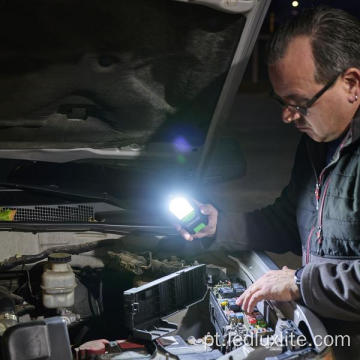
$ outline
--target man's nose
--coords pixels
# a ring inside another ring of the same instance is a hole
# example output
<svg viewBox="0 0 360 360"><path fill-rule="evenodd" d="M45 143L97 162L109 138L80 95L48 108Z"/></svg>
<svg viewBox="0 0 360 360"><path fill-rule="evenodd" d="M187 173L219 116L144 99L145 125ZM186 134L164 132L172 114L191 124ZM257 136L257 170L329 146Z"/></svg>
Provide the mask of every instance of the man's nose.
<svg viewBox="0 0 360 360"><path fill-rule="evenodd" d="M284 123L289 124L294 121L299 119L300 117L300 115L296 110L292 109L287 108L289 107L284 107L282 113L282 119Z"/></svg>

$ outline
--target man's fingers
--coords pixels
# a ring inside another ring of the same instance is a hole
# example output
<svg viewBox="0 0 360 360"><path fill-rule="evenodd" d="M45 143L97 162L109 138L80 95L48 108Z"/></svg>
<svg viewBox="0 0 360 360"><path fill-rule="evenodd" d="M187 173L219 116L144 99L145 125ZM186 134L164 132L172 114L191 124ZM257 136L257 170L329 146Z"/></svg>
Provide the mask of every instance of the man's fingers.
<svg viewBox="0 0 360 360"><path fill-rule="evenodd" d="M187 231L183 228L182 228L180 224L176 223L174 225L175 228L185 240L190 241L192 241L193 240L193 236Z"/></svg>
<svg viewBox="0 0 360 360"><path fill-rule="evenodd" d="M248 313L252 313L257 303L265 298L264 293L260 290L252 294L249 300L248 304L247 309L244 310L248 312Z"/></svg>
<svg viewBox="0 0 360 360"><path fill-rule="evenodd" d="M181 228L177 229L183 238L188 241L192 241L194 239L192 235L187 231L180 226L180 227Z"/></svg>
<svg viewBox="0 0 360 360"><path fill-rule="evenodd" d="M238 306L242 306L244 296L243 298L243 294L238 298L236 299L236 303Z"/></svg>
<svg viewBox="0 0 360 360"><path fill-rule="evenodd" d="M248 297L251 292L251 287L250 287L236 300L236 304L242 307L244 303L246 298Z"/></svg>
<svg viewBox="0 0 360 360"><path fill-rule="evenodd" d="M251 298L251 292L248 292L244 297L241 307L242 309L246 311L246 310L248 307L249 302Z"/></svg>
<svg viewBox="0 0 360 360"><path fill-rule="evenodd" d="M273 270L266 273L248 288L236 301L237 304L241 306L244 311L248 312L252 312L257 303L262 300L266 300L289 301L298 299L300 296L298 289L293 280L295 271L284 266L281 270Z"/></svg>
<svg viewBox="0 0 360 360"><path fill-rule="evenodd" d="M210 204L199 205L200 210L203 215L208 215L206 216L217 214L217 210Z"/></svg>
<svg viewBox="0 0 360 360"><path fill-rule="evenodd" d="M207 231L207 228L204 228L204 229L193 235L191 236L195 239L198 239L206 237L211 235L209 231Z"/></svg>
<svg viewBox="0 0 360 360"><path fill-rule="evenodd" d="M258 289L256 283L254 283L241 295L237 302L238 306L239 304L245 311L248 307L248 305L253 293L255 293Z"/></svg>
<svg viewBox="0 0 360 360"><path fill-rule="evenodd" d="M249 313L253 312L254 309L257 303L265 298L265 294L262 290L261 288L255 287L250 288L245 291L236 301L237 305L241 306L243 310Z"/></svg>
<svg viewBox="0 0 360 360"><path fill-rule="evenodd" d="M204 204L206 205L201 205L200 208L201 213L207 216L208 216L208 221L207 226L194 236L196 238L200 238L208 236L212 236L216 233L217 221L218 213L216 209L210 204Z"/></svg>
<svg viewBox="0 0 360 360"><path fill-rule="evenodd" d="M181 235L185 240L191 241L197 238L201 238L213 236L216 232L217 220L218 213L216 209L210 204L203 204L194 199L191 200L199 207L202 214L207 215L208 219L206 227L197 233L195 234L191 234L183 228L182 228L180 224L174 224L176 229Z"/></svg>
<svg viewBox="0 0 360 360"><path fill-rule="evenodd" d="M211 226L207 225L206 227L197 233L193 235L194 238L198 238L209 237L214 235L216 231L216 227Z"/></svg>

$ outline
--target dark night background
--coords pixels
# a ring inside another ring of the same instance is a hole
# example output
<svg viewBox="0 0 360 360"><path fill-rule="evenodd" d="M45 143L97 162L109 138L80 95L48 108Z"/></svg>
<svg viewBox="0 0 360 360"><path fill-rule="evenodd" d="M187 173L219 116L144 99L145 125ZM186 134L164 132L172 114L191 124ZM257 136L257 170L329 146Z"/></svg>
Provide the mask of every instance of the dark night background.
<svg viewBox="0 0 360 360"><path fill-rule="evenodd" d="M265 46L266 42L278 25L296 14L303 9L323 5L336 8L340 8L347 11L360 19L360 3L356 0L348 0L344 1L338 0L297 0L299 6L295 7L292 6L293 0L272 0L266 17L262 27L261 32L254 50L254 54L252 59L250 62L242 84L239 91L254 91L269 90L270 85L268 81L266 67L264 62L265 52Z"/></svg>
<svg viewBox="0 0 360 360"><path fill-rule="evenodd" d="M355 0L347 0L343 1L339 0L298 0L299 6L296 8L292 7L292 0L273 0L270 6L269 13L274 12L276 16L276 22L280 22L290 16L296 11L306 8L319 5L325 5L331 7L339 8L343 9L356 16L360 16L360 9L359 2Z"/></svg>

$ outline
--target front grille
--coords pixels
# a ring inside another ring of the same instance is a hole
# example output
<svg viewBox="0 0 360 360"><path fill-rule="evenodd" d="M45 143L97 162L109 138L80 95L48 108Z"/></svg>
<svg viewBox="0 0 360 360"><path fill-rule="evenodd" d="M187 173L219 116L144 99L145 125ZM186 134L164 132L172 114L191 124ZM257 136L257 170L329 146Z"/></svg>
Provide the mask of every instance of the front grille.
<svg viewBox="0 0 360 360"><path fill-rule="evenodd" d="M90 222L94 221L94 210L93 206L85 205L77 205L65 206L61 205L57 206L52 206L42 206L20 207L8 207L2 209L17 210L13 221L24 222Z"/></svg>

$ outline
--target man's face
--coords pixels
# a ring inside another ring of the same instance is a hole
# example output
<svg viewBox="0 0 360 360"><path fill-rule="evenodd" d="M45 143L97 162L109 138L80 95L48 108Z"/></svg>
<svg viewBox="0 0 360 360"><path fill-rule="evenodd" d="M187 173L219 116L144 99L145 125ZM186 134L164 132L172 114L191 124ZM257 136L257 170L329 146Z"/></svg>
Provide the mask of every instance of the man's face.
<svg viewBox="0 0 360 360"><path fill-rule="evenodd" d="M283 58L278 61L274 64L269 66L269 76L275 93L287 103L297 105L304 105L326 84L320 84L315 81L315 66L312 54L310 39L305 36L300 36L295 38L290 42ZM349 124L354 113L354 106L350 106L346 92L347 88L344 80L340 75L334 85L327 90L308 110L307 115L303 116L297 112L285 107L282 114L283 121L286 123L294 123L298 130L305 133L314 140L318 142L326 142L331 141L339 137L345 130Z"/></svg>

